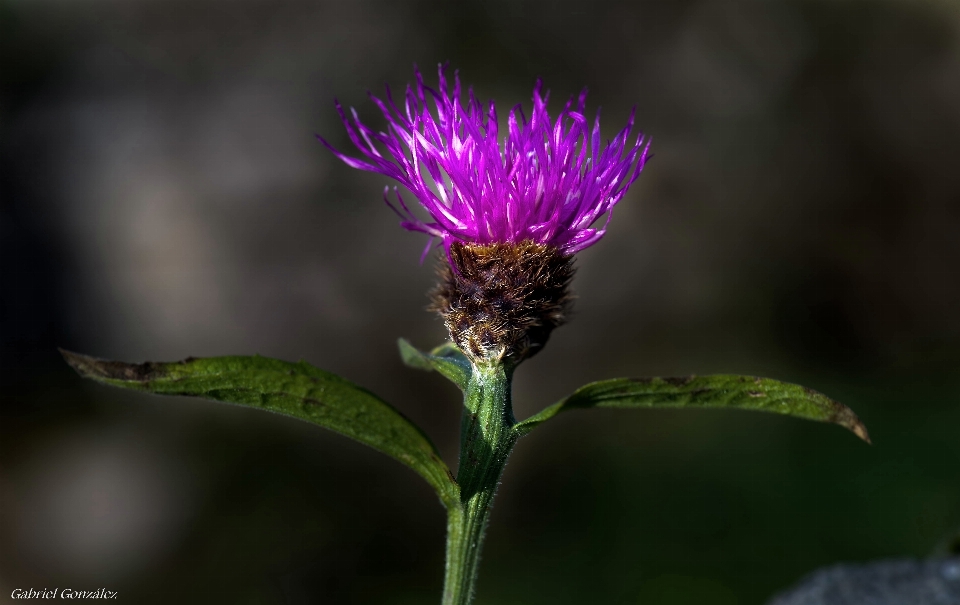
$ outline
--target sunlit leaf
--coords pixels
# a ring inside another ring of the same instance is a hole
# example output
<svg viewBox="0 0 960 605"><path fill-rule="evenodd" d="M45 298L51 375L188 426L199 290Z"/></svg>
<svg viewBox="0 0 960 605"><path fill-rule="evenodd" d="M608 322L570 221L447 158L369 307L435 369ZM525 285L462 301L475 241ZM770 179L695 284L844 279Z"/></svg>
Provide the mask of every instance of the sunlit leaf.
<svg viewBox="0 0 960 605"><path fill-rule="evenodd" d="M730 375L697 376L668 378L613 379L585 385L566 398L514 426L514 430L524 435L543 422L566 410L588 408L720 408L752 410L776 413L811 420L838 424L848 429L865 441L870 442L866 428L851 409L809 388L765 378Z"/></svg>
<svg viewBox="0 0 960 605"><path fill-rule="evenodd" d="M397 410L370 392L344 379L303 362L295 363L257 356L247 357L238 356L197 359L191 358L178 362L134 364L102 360L61 350L68 363L83 376L109 385L164 395L190 396L237 404L278 413L300 419L331 430L370 446L398 460L420 474L437 492L443 502L449 505L458 502L458 488L448 468L427 436Z"/></svg>

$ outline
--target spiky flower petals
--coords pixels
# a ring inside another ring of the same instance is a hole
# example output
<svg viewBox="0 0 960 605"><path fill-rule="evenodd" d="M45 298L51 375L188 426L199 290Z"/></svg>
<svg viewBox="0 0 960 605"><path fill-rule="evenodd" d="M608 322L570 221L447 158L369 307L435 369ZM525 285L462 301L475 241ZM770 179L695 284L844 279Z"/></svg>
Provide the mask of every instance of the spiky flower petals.
<svg viewBox="0 0 960 605"><path fill-rule="evenodd" d="M572 301L568 288L574 272L573 257L557 248L528 240L517 244L469 244L453 243L449 250L449 263L443 258L439 267L440 283L432 293L432 309L440 313L453 341L474 363L505 362L516 364L538 352L547 341L552 331L564 322Z"/></svg>
<svg viewBox="0 0 960 605"><path fill-rule="evenodd" d="M448 253L453 242L480 244L534 242L556 248L563 254L572 254L597 242L605 234L606 224L594 226L605 214L607 218L640 173L648 157L648 145L640 133L632 143L629 139L634 115L616 137L601 148L598 111L591 130L584 114L586 91L569 100L553 122L547 111L549 93L542 95L540 80L533 89L533 107L529 122L519 105L508 113L506 136L500 146L497 114L492 100L484 107L469 89L465 107L461 100L461 84L455 71L452 96L441 64L438 92L424 85L420 72L416 71L416 88L407 87L401 112L387 88L386 101L370 95L389 123L388 132L377 132L360 122L354 109L350 120L338 102L337 107L350 138L366 159L357 159L339 152L321 138L336 156L352 167L389 176L411 191L432 218L424 223L413 214L396 189L396 205L386 201L401 217L403 227L441 238Z"/></svg>

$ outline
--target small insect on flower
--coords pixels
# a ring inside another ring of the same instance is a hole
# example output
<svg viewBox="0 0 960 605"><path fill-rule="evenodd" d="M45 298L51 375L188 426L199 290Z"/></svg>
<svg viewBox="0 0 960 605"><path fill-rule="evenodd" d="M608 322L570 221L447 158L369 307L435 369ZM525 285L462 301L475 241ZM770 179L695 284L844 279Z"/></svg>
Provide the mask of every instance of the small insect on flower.
<svg viewBox="0 0 960 605"><path fill-rule="evenodd" d="M414 215L395 186L395 204L385 188L385 201L400 217L402 227L441 239L448 261L441 268L442 285L433 293L434 308L441 313L454 341L473 360L508 358L517 362L537 352L554 328L562 324L571 299L566 288L573 274L572 255L597 242L604 236L614 206L622 199L647 162L649 145L641 133L631 142L634 114L616 137L601 147L598 111L591 130L584 114L587 90L567 102L554 122L546 111L550 92L543 94L539 79L533 89L533 107L529 121L519 104L509 112L502 148L495 104L478 102L471 88L464 108L459 78L456 72L451 96L443 65L439 66L439 90L426 86L418 69L416 87L407 87L401 112L387 87L386 101L369 95L388 121L388 132L376 132L362 123L352 108L352 120L336 105L349 137L366 159L350 157L319 138L340 159L352 167L389 176L413 193L432 220L423 222ZM602 226L595 225L606 216Z"/></svg>

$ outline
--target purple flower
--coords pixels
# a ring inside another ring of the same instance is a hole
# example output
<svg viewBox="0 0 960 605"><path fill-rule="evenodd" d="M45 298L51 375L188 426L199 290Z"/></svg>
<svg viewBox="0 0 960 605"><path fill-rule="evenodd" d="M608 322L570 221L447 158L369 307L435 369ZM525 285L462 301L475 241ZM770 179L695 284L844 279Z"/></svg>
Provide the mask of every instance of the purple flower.
<svg viewBox="0 0 960 605"><path fill-rule="evenodd" d="M416 69L417 88L407 87L402 112L394 102L388 86L385 101L370 95L389 123L389 132L375 132L361 122L352 107L352 123L338 102L336 106L350 138L366 159L348 157L318 137L335 155L351 167L390 176L412 192L429 214L433 222L422 222L411 212L395 186L397 205L391 203L385 190L386 203L402 218L402 227L440 238L447 250L456 241L475 244L534 242L556 247L565 254L573 254L597 242L604 234L613 209L640 173L648 157L648 143L640 133L633 143L628 142L634 119L633 111L625 128L601 149L598 112L591 131L584 115L586 88L579 96L574 109L572 96L553 124L547 111L549 93L541 95L542 82L538 80L533 91L533 110L529 122L519 104L508 113L508 133L500 147L497 116L493 100L485 108L469 89L466 107L462 106L460 81L456 71L451 97L442 64L439 70L439 92L424 85L421 73ZM606 221L601 228L593 225L606 213ZM433 101L434 113L429 110L428 99Z"/></svg>

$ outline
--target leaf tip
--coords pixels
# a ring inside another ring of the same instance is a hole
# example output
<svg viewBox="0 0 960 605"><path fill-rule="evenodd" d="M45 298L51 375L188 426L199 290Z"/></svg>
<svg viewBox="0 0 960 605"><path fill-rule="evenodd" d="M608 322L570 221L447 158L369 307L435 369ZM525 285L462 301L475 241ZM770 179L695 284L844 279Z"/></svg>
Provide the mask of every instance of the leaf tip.
<svg viewBox="0 0 960 605"><path fill-rule="evenodd" d="M813 389L805 387L801 387L807 396L816 400L820 400L827 406L830 411L829 415L825 420L829 422L837 424L849 430L866 443L872 445L872 441L865 425L853 410L849 407Z"/></svg>
<svg viewBox="0 0 960 605"><path fill-rule="evenodd" d="M429 362L424 358L424 354L415 347L407 340L403 338L398 338L397 343L402 361L409 367L432 372L433 368Z"/></svg>
<svg viewBox="0 0 960 605"><path fill-rule="evenodd" d="M865 426L858 418L857 421L850 429L853 433L868 444L872 445L872 441Z"/></svg>
<svg viewBox="0 0 960 605"><path fill-rule="evenodd" d="M57 349L64 359L67 364L83 377L94 378L100 374L97 370L102 361L98 359L63 349L58 347Z"/></svg>
<svg viewBox="0 0 960 605"><path fill-rule="evenodd" d="M102 382L106 381L145 382L155 376L159 364L148 362L140 364L134 364L105 360L57 348L64 359L80 376Z"/></svg>
<svg viewBox="0 0 960 605"><path fill-rule="evenodd" d="M859 438L872 446L872 441L865 425L851 408L837 402L833 402L837 407L837 411L831 421L841 425L851 431Z"/></svg>

